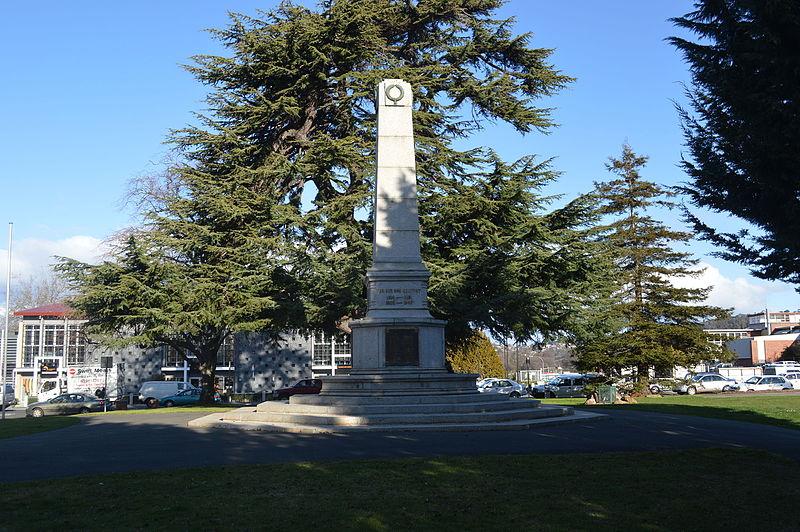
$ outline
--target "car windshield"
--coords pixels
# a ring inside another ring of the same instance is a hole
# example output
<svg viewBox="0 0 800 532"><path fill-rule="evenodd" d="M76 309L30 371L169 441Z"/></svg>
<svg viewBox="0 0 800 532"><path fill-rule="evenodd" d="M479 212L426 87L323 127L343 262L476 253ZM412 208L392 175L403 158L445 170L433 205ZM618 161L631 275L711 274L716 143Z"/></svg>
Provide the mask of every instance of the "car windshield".
<svg viewBox="0 0 800 532"><path fill-rule="evenodd" d="M758 383L761 378L757 376L753 376L746 380L745 383L753 384Z"/></svg>

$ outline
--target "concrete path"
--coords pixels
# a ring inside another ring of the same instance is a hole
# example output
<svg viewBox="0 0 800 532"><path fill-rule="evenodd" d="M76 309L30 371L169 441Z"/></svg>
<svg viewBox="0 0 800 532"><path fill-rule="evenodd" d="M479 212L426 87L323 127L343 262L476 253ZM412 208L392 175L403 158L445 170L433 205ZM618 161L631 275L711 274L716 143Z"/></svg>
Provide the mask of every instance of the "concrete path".
<svg viewBox="0 0 800 532"><path fill-rule="evenodd" d="M800 456L800 431L740 422L685 416L626 411L611 411L610 419L565 424L518 431L327 434L280 434L187 427L187 422L199 414L158 412L124 416L85 416L80 424L56 431L0 440L0 482L76 476L89 474L218 465L384 458L420 457L440 455L537 454L588 453L718 447L745 447L762 449L796 459Z"/></svg>

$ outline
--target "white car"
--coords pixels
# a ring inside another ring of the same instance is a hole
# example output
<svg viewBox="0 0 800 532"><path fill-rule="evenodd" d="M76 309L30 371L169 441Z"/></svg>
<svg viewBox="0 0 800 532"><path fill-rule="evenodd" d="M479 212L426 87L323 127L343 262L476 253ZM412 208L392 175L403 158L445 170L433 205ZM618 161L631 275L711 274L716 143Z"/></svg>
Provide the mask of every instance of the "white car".
<svg viewBox="0 0 800 532"><path fill-rule="evenodd" d="M782 375L785 379L791 383L794 389L800 390L800 372L792 371Z"/></svg>
<svg viewBox="0 0 800 532"><path fill-rule="evenodd" d="M525 386L509 379L489 378L483 380L478 387L478 392L485 393L497 393L506 394L513 398L520 397L527 393Z"/></svg>
<svg viewBox="0 0 800 532"><path fill-rule="evenodd" d="M682 394L687 394L692 395L702 392L727 392L739 390L739 384L733 379L728 378L716 373L699 373L688 378L688 382L674 387L673 391Z"/></svg>
<svg viewBox="0 0 800 532"><path fill-rule="evenodd" d="M792 383L783 376L764 375L766 376L754 376L749 378L741 384L740 390L745 391L758 391L781 390L789 390L793 389Z"/></svg>

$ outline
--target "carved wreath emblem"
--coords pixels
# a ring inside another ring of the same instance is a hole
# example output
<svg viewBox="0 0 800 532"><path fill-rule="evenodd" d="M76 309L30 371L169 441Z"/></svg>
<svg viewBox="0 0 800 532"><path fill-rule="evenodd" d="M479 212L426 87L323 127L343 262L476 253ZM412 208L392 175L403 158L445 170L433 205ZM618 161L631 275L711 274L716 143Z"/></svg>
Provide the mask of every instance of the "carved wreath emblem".
<svg viewBox="0 0 800 532"><path fill-rule="evenodd" d="M393 104L397 105L399 101L403 99L404 95L404 91L403 87L398 84L392 84L385 87L385 95L388 100L390 100Z"/></svg>

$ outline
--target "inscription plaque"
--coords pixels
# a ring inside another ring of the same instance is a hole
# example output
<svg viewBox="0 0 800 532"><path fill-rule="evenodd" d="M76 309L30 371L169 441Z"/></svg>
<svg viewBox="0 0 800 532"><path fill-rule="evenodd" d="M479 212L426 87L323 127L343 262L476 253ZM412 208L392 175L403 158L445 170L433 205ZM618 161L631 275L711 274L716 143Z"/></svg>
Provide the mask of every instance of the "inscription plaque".
<svg viewBox="0 0 800 532"><path fill-rule="evenodd" d="M417 328L385 329L385 351L386 355L385 362L385 366L419 366L419 332Z"/></svg>

